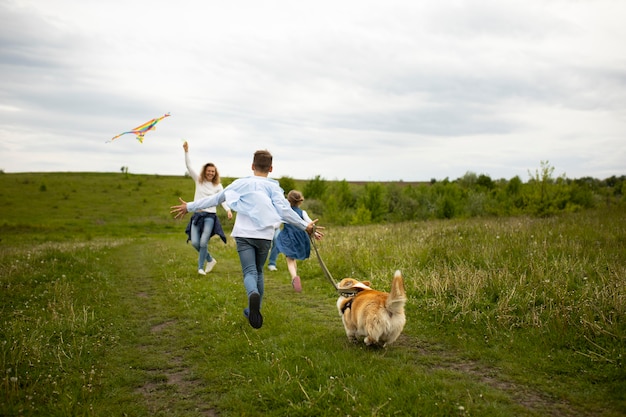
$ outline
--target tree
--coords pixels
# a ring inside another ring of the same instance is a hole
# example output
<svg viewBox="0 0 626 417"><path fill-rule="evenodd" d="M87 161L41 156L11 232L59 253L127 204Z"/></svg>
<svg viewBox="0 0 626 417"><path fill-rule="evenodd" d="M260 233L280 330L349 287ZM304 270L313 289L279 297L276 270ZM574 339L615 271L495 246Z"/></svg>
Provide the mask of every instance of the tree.
<svg viewBox="0 0 626 417"><path fill-rule="evenodd" d="M382 220L387 212L387 206L385 203L385 191L383 187L380 183L367 183L364 188L364 192L360 199L361 205L367 209L371 214L371 220L375 222Z"/></svg>
<svg viewBox="0 0 626 417"><path fill-rule="evenodd" d="M279 178L279 184L285 193L287 193L292 190L296 189L296 183L294 179L290 177L286 176L282 176L284 177Z"/></svg>
<svg viewBox="0 0 626 417"><path fill-rule="evenodd" d="M529 170L529 176L531 177L531 181L539 186L539 200L542 205L547 198L547 186L553 182L552 175L554 171L554 167L550 166L549 161L540 161L541 170L535 170L534 176Z"/></svg>
<svg viewBox="0 0 626 417"><path fill-rule="evenodd" d="M305 198L312 199L322 199L326 193L327 185L326 181L318 175L313 179L309 180L305 186L303 191Z"/></svg>
<svg viewBox="0 0 626 417"><path fill-rule="evenodd" d="M467 188L469 189L474 187L474 186L477 182L477 177L476 173L469 171L468 171L464 174L465 175L457 180L457 181L462 187Z"/></svg>
<svg viewBox="0 0 626 417"><path fill-rule="evenodd" d="M482 174L478 177L476 183L478 186L483 187L488 190L492 190L495 186L494 182L492 180L488 175Z"/></svg>
<svg viewBox="0 0 626 417"><path fill-rule="evenodd" d="M529 182L530 196L529 203L531 206L531 211L535 214L541 216L547 216L553 214L566 206L566 202L568 198L567 193L563 186L565 178L559 178L558 187L551 187L556 183L552 176L555 168L547 161L541 161L541 165L540 169L536 170L534 175L528 171L531 178Z"/></svg>

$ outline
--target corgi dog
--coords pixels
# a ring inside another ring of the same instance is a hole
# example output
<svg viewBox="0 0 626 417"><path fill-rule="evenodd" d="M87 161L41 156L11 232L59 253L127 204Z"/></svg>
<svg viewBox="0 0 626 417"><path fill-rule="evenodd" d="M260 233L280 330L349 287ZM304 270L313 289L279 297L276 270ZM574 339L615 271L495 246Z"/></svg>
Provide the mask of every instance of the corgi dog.
<svg viewBox="0 0 626 417"><path fill-rule="evenodd" d="M403 330L406 321L404 309L406 298L401 271L397 270L392 281L391 291L387 293L375 290L370 287L371 283L367 281L362 282L352 278L344 278L337 286L339 291L346 290L357 291L354 296L340 295L337 301L337 308L341 317L347 336L351 341L356 342L362 337L365 344L385 347L395 341Z"/></svg>

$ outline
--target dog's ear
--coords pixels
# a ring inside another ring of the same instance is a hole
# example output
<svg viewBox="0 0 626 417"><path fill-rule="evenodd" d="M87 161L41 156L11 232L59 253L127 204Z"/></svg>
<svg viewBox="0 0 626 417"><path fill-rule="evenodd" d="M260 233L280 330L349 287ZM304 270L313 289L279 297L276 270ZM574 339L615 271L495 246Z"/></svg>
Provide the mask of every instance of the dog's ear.
<svg viewBox="0 0 626 417"><path fill-rule="evenodd" d="M343 278L338 285L338 288L343 289L357 289L358 291L367 290L371 290L370 286L370 282L368 281L361 282L355 279L351 278Z"/></svg>
<svg viewBox="0 0 626 417"><path fill-rule="evenodd" d="M363 284L369 287L371 287L371 282L369 281L362 281Z"/></svg>
<svg viewBox="0 0 626 417"><path fill-rule="evenodd" d="M358 282L353 285L352 288L355 288L359 290L357 291L369 290L373 289L369 286L369 282L367 281L364 282Z"/></svg>
<svg viewBox="0 0 626 417"><path fill-rule="evenodd" d="M343 278L338 285L338 288L344 289L348 289L353 287L358 281L352 278Z"/></svg>

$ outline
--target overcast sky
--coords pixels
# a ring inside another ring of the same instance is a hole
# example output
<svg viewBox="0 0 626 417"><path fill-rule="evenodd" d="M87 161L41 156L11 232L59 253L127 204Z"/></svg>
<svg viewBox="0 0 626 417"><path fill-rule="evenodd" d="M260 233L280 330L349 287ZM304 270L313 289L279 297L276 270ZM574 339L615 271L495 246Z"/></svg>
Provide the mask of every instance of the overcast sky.
<svg viewBox="0 0 626 417"><path fill-rule="evenodd" d="M256 149L268 149L274 154L274 177L342 179L372 181L456 179L468 172L509 179L517 175L525 182L544 160L555 168L554 176L605 178L626 173L626 0L471 0L465 1L387 0L375 1L213 0L0 0L0 171L15 172L85 171L118 172L125 165L131 173L184 175L182 139L188 139L191 159L198 170L204 162L214 162L224 177L249 176L252 155ZM168 112L172 113L139 143L131 134L106 143L114 136Z"/></svg>

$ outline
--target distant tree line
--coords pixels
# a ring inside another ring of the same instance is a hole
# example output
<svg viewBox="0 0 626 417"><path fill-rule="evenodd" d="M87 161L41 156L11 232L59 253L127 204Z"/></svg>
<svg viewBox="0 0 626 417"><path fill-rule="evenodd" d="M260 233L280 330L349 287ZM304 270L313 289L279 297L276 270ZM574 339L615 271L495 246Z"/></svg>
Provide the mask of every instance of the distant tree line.
<svg viewBox="0 0 626 417"><path fill-rule="evenodd" d="M447 178L440 181L433 179L427 183L410 184L401 182L383 183L378 182L350 183L345 180L337 181L328 181L319 176L304 182L299 182L289 177L283 177L278 180L285 192L300 186L306 200L306 209L311 214L323 218L324 223L350 225L418 220L464 218L484 216L513 216L517 215L548 216L558 213L592 208L600 204L626 204L626 176L612 177L602 180L586 177L578 179L569 179L564 176L553 178L554 168L546 161L541 161L541 167L534 172L529 172L529 180L525 183L517 176L509 180L493 180L488 175L469 172L452 182Z"/></svg>

